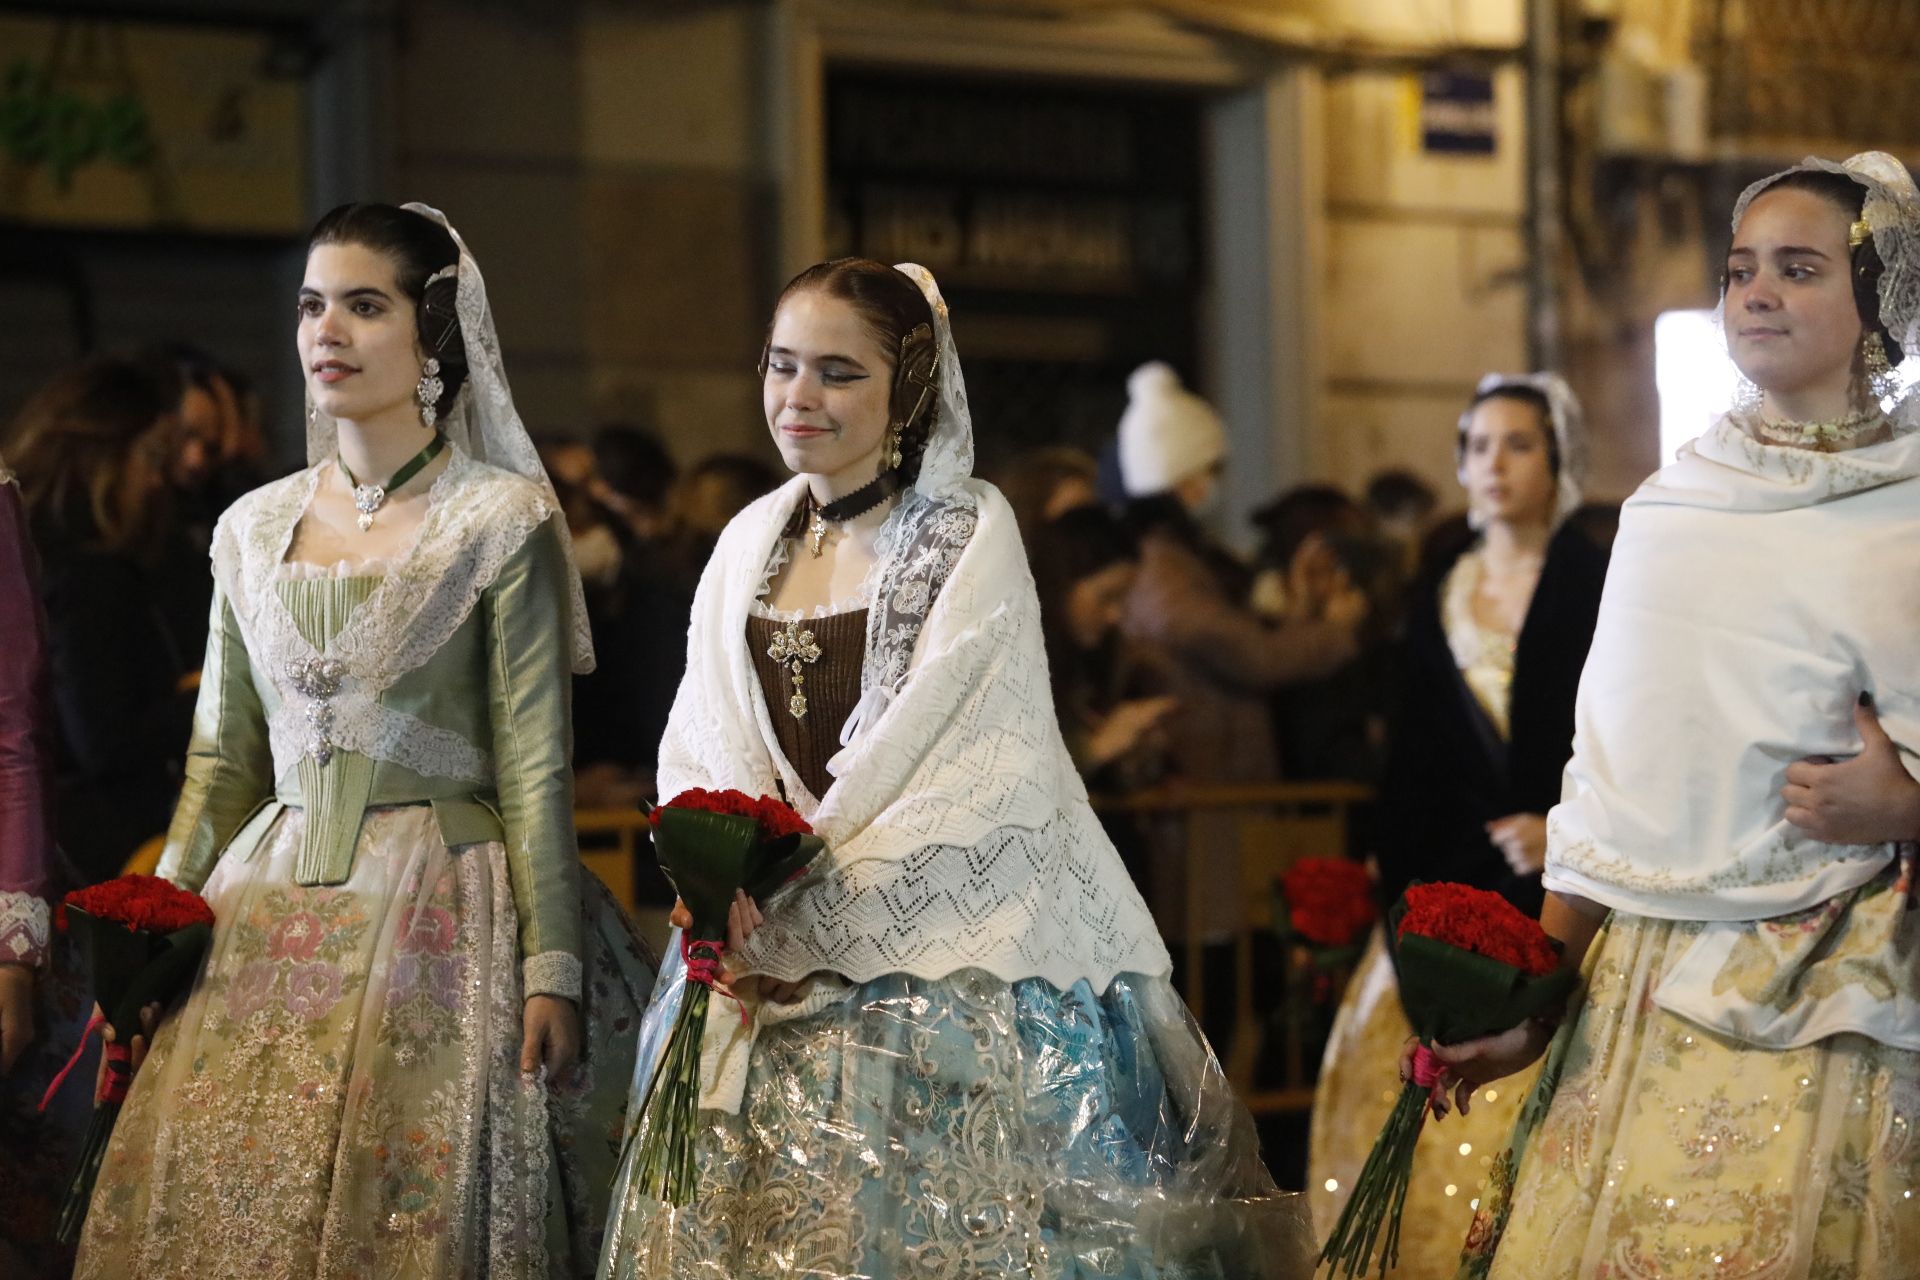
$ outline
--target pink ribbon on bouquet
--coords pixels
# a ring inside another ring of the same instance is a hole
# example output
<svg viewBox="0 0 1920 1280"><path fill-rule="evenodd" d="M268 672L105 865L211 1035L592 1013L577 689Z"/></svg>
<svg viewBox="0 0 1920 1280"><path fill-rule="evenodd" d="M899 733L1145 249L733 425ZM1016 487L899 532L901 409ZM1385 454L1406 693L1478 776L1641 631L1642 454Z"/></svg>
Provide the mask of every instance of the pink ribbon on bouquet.
<svg viewBox="0 0 1920 1280"><path fill-rule="evenodd" d="M721 978L721 956L726 950L725 944L716 941L692 938L688 932L682 931L680 950L688 981L702 985L734 1002L739 1010L742 1026L748 1025L750 1019L743 1001ZM697 955L693 952L696 947L705 949L705 954Z"/></svg>
<svg viewBox="0 0 1920 1280"><path fill-rule="evenodd" d="M1431 1051L1425 1044L1415 1046L1412 1068L1412 1081L1421 1088L1429 1090L1440 1081L1446 1071L1446 1064L1435 1055Z"/></svg>
<svg viewBox="0 0 1920 1280"><path fill-rule="evenodd" d="M123 1103L127 1095L133 1074L131 1063L131 1046L108 1041L104 1046L107 1070L95 1103ZM74 1052L50 1083L38 1106L40 1113L45 1111L69 1075L83 1058L93 1033L107 1024L103 1013L95 1013L86 1025Z"/></svg>

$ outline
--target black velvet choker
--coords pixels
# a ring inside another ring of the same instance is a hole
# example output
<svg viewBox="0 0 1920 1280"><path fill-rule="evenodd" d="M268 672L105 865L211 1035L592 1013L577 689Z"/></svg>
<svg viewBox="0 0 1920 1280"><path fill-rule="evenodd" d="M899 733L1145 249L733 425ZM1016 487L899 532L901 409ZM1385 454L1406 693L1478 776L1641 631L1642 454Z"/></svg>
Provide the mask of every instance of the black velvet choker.
<svg viewBox="0 0 1920 1280"><path fill-rule="evenodd" d="M872 481L851 493L824 505L817 505L810 486L806 489L802 502L785 530L785 537L797 537L804 533L810 537L812 555L817 558L823 553L827 525L845 523L874 509L898 492L901 486L899 474L894 468L885 469Z"/></svg>

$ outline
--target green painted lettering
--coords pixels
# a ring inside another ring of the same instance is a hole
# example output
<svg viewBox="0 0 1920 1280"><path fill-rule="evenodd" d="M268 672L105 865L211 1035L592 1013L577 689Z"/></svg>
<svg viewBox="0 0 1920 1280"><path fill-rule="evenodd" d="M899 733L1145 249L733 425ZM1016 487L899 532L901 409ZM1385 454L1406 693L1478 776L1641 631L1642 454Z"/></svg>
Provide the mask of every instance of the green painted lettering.
<svg viewBox="0 0 1920 1280"><path fill-rule="evenodd" d="M102 110L102 146L107 157L120 165L132 167L145 163L150 159L155 149L150 129L150 120L144 106L130 94L122 94L108 101Z"/></svg>
<svg viewBox="0 0 1920 1280"><path fill-rule="evenodd" d="M72 95L62 94L54 97L47 106L47 163L57 188L63 193L70 189L74 171L99 154L101 138L98 111Z"/></svg>
<svg viewBox="0 0 1920 1280"><path fill-rule="evenodd" d="M23 59L10 64L0 82L0 149L18 164L45 165L60 192L70 191L75 174L89 163L102 159L130 168L149 162L157 148L148 111L133 94L121 93L99 104L53 87L47 70Z"/></svg>

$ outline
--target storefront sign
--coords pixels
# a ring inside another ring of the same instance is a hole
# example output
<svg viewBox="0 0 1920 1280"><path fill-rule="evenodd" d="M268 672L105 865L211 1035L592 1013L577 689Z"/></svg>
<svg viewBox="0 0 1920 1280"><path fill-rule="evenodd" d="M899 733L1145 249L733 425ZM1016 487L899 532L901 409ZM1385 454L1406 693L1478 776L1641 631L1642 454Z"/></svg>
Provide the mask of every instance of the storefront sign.
<svg viewBox="0 0 1920 1280"><path fill-rule="evenodd" d="M1436 69L1421 75L1420 132L1423 149L1429 153L1492 156L1496 148L1494 90L1493 77L1490 71L1471 69Z"/></svg>

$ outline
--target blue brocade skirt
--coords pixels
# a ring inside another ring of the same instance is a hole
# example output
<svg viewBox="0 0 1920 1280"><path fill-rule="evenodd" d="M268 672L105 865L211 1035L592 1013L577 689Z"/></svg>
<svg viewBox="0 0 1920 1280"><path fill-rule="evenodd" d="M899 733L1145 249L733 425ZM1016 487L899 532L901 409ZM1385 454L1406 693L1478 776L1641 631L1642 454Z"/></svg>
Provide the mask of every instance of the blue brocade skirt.
<svg viewBox="0 0 1920 1280"><path fill-rule="evenodd" d="M940 1277L1123 1277L1129 1280L1306 1280L1314 1247L1303 1196L1278 1192L1260 1161L1251 1117L1230 1091L1205 1041L1166 980L1124 974L1098 995L1083 981L1063 991L1037 978L1009 984L975 969L934 981L896 973L844 989L845 995L784 1021L762 1021L751 1052L740 1112L702 1111L697 1156L700 1184L694 1204L678 1211L643 1196L631 1182L631 1143L620 1173L599 1274L621 1280L735 1277L900 1280ZM643 1024L631 1115L635 1115L686 987L675 944ZM731 1005L716 1000L711 1017L730 1017Z"/></svg>

